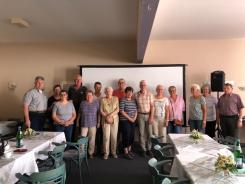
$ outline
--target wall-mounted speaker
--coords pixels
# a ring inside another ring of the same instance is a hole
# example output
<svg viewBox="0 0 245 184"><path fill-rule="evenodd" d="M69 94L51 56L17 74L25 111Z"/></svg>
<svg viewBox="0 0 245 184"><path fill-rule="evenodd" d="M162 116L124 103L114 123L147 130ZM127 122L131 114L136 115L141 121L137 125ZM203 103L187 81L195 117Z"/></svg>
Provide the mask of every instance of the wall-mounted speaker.
<svg viewBox="0 0 245 184"><path fill-rule="evenodd" d="M223 91L225 82L225 73L222 71L215 71L211 73L211 89L212 91L216 91L218 92Z"/></svg>

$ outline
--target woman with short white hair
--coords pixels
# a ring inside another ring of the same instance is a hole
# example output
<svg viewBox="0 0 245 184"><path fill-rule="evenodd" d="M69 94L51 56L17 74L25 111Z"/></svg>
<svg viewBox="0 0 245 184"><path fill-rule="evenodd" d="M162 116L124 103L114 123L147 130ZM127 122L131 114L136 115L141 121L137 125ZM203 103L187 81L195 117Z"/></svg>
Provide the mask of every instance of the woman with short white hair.
<svg viewBox="0 0 245 184"><path fill-rule="evenodd" d="M105 160L108 159L109 153L109 148L111 145L111 151L113 158L117 158L118 157L116 153L117 141L118 126L119 120L118 114L119 110L119 102L118 97L112 96L113 92L113 91L112 87L106 87L105 90L105 94L106 96L101 99L100 110L102 117L102 121L101 121L103 132L103 141L104 157L103 157Z"/></svg>
<svg viewBox="0 0 245 184"><path fill-rule="evenodd" d="M189 121L190 129L191 131L195 129L195 130L202 131L206 126L206 103L205 99L202 95L200 90L201 90L200 86L197 84L192 84L191 87L191 93L192 95L189 100Z"/></svg>
<svg viewBox="0 0 245 184"><path fill-rule="evenodd" d="M206 134L213 138L214 137L215 137L216 119L216 114L217 98L211 95L211 88L209 84L204 84L201 90L204 97L205 97L207 109L207 121L205 130L205 134Z"/></svg>

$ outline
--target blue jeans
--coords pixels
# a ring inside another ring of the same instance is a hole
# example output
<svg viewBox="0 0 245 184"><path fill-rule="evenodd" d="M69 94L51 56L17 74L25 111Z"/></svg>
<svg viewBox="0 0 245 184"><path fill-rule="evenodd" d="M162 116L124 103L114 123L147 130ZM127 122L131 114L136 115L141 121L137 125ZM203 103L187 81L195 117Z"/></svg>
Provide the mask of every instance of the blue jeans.
<svg viewBox="0 0 245 184"><path fill-rule="evenodd" d="M168 133L181 133L182 129L182 126L180 125L174 125L174 121L169 121L168 128Z"/></svg>
<svg viewBox="0 0 245 184"><path fill-rule="evenodd" d="M54 130L57 132L64 132L65 134L66 140L67 142L71 142L71 141L72 136L73 124L66 127L61 125L55 124L54 125Z"/></svg>
<svg viewBox="0 0 245 184"><path fill-rule="evenodd" d="M189 120L190 130L190 131L194 130L194 129L199 131L200 132L204 132L203 128L202 127L202 120Z"/></svg>

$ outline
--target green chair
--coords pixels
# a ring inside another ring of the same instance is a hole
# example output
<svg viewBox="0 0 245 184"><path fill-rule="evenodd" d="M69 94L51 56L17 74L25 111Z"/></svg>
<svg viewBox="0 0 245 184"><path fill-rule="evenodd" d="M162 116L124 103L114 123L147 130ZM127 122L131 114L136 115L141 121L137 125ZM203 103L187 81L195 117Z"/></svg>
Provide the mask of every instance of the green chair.
<svg viewBox="0 0 245 184"><path fill-rule="evenodd" d="M233 151L236 140L236 138L229 136L224 137L226 138L222 137L215 138L216 141L221 144L227 145L231 151Z"/></svg>
<svg viewBox="0 0 245 184"><path fill-rule="evenodd" d="M66 142L68 149L68 150L64 152L64 160L71 161L72 161L78 166L79 172L80 182L82 179L83 183L83 184L85 183L84 180L84 176L82 170L82 164L84 160L89 174L89 168L87 156L88 142L88 137L81 137L79 138L78 138L77 142L73 143L69 142ZM72 168L68 169L71 170L71 169ZM70 165L71 167L71 164Z"/></svg>
<svg viewBox="0 0 245 184"><path fill-rule="evenodd" d="M41 172L33 173L29 176L29 175L17 173L14 175L20 180L16 183L21 184L52 184L50 183L57 184L65 184L66 176L66 172L65 163L64 163L59 166L59 167L46 171Z"/></svg>
<svg viewBox="0 0 245 184"><path fill-rule="evenodd" d="M48 157L46 160L37 159L36 161L39 169L39 171L43 171L48 170L53 167L54 164L56 167L63 163L63 159L64 153L66 146L67 145L63 143L63 144L52 142L53 145L55 145L54 149L51 151L39 151L38 154L40 154L44 155Z"/></svg>
<svg viewBox="0 0 245 184"><path fill-rule="evenodd" d="M173 160L175 156L175 151L174 146L169 144L170 145L162 146L162 147L159 145L155 145L152 150L152 152L154 156L158 161L162 161L163 160L169 159Z"/></svg>
<svg viewBox="0 0 245 184"><path fill-rule="evenodd" d="M160 139L164 137L164 136L157 137L153 136L150 138L151 142L153 148L155 145L160 145L162 148L162 146L166 146L170 144L168 143L162 143L161 144Z"/></svg>
<svg viewBox="0 0 245 184"><path fill-rule="evenodd" d="M166 178L170 179L171 181L174 180L178 180L178 177L172 176L168 174L164 174L161 172L162 168L166 166L167 165L172 164L172 160L166 160L158 162L155 158L151 158L148 162L148 167L150 172L152 176L153 184L158 184L163 180Z"/></svg>

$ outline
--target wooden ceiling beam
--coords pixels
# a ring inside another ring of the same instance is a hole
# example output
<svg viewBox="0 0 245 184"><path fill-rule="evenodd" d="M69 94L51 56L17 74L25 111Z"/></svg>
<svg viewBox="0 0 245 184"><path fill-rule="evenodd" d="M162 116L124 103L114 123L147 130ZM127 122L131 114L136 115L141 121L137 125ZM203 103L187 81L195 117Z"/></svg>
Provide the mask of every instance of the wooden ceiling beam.
<svg viewBox="0 0 245 184"><path fill-rule="evenodd" d="M153 24L157 9L159 2L159 0L139 0L138 14L138 18L137 25L138 23L137 32L137 63L143 63L143 61L145 54L146 49L149 39Z"/></svg>

